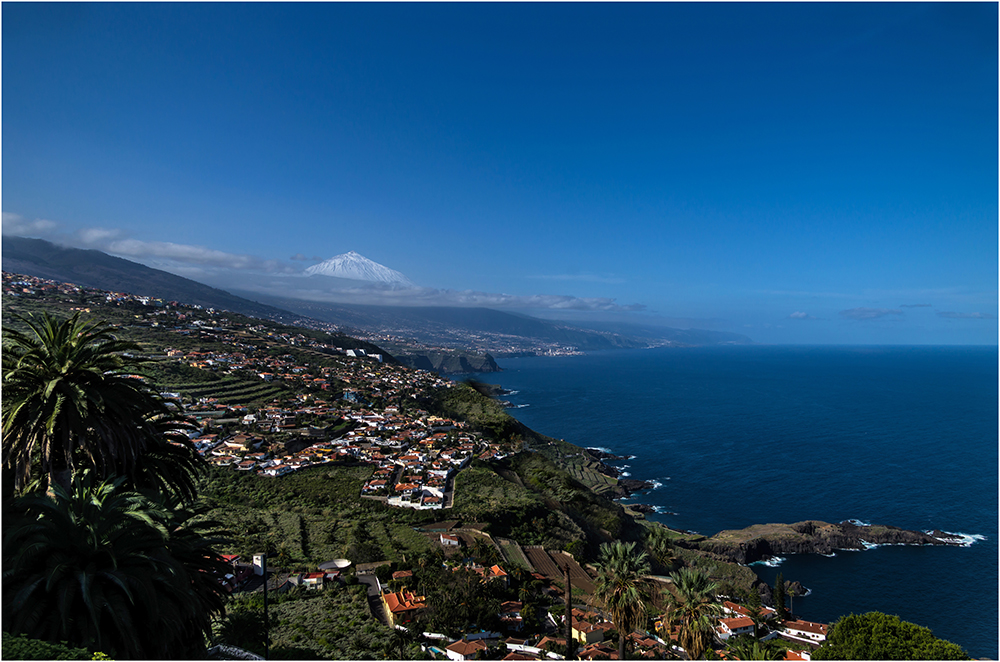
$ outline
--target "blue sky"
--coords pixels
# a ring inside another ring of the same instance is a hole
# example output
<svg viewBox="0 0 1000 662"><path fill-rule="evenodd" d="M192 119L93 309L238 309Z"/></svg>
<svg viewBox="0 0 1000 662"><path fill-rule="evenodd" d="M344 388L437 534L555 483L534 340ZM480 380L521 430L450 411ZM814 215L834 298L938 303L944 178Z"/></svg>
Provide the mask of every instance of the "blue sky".
<svg viewBox="0 0 1000 662"><path fill-rule="evenodd" d="M763 343L997 343L998 253L998 9L996 3L698 4L151 4L3 3L2 8L2 157L3 231L100 249L214 284L231 285L300 270L319 260L352 250L405 274L443 301L460 292L511 295L506 305L557 318L617 317L742 332Z"/></svg>

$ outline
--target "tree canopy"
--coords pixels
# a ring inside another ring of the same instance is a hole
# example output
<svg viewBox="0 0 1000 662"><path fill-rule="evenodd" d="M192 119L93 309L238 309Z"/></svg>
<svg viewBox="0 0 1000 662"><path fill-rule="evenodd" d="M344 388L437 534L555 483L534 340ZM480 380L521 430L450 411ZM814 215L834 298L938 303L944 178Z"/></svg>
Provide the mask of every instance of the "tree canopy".
<svg viewBox="0 0 1000 662"><path fill-rule="evenodd" d="M870 612L858 615L852 614L840 618L831 625L826 642L811 657L815 660L951 660L968 659L968 655L959 645L935 637L930 629L902 620L897 616L876 612Z"/></svg>

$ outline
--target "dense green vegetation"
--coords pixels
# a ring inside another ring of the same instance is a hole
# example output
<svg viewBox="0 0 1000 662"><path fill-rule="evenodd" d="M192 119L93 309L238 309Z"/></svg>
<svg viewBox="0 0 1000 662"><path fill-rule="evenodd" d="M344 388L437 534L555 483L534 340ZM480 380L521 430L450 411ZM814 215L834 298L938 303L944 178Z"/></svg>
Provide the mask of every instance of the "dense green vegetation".
<svg viewBox="0 0 1000 662"><path fill-rule="evenodd" d="M413 530L413 526L433 521L440 513L391 508L381 503L360 497L361 485L372 475L371 465L314 467L278 479L216 468L202 492L212 505L212 515L226 522L233 534L233 543L223 548L223 552L249 555L256 551L277 552L283 548L288 555L290 568L313 570L317 564L335 558L350 558L356 563L401 559L403 555L412 556L429 549L430 544L427 538Z"/></svg>
<svg viewBox="0 0 1000 662"><path fill-rule="evenodd" d="M527 429L507 413L497 401L483 395L470 386L465 384L454 388L441 388L428 393L421 402L431 410L438 412L443 416L470 422L476 430L481 431L492 439L512 442L519 441Z"/></svg>
<svg viewBox="0 0 1000 662"><path fill-rule="evenodd" d="M968 655L957 645L934 636L930 629L902 620L897 616L875 611L859 615L851 614L840 618L831 625L827 639L813 654L813 660L953 660L968 659Z"/></svg>
<svg viewBox="0 0 1000 662"><path fill-rule="evenodd" d="M2 635L2 655L4 659L13 660L78 660L105 659L94 654L84 648L71 647L66 644L33 639L23 635L16 636L4 631Z"/></svg>
<svg viewBox="0 0 1000 662"><path fill-rule="evenodd" d="M371 617L364 584L353 583L346 585L333 585L319 592L296 588L285 594L272 595L268 611L270 627L270 659L338 659L359 660L382 659L420 659L425 657L412 637L400 636ZM260 655L264 655L263 626L263 595L258 593L237 596L230 604L227 619L220 624L218 631L220 640Z"/></svg>

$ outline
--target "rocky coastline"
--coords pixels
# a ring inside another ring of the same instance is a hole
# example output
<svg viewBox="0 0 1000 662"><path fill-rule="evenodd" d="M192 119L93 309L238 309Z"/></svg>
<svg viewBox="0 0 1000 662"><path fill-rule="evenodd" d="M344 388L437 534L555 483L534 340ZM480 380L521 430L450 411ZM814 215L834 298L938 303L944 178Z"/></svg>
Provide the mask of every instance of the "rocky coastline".
<svg viewBox="0 0 1000 662"><path fill-rule="evenodd" d="M960 546L964 544L961 540L939 531L927 533L902 529L898 527L883 525L864 525L849 521L833 524L815 520L810 520L791 524L771 524L755 525L744 529L722 531L710 537L678 541L681 546L709 553L717 558L745 565L783 555L813 553L829 555L838 550L862 550L881 545L931 545Z"/></svg>
<svg viewBox="0 0 1000 662"><path fill-rule="evenodd" d="M644 492L654 489L655 485L648 481L626 478L622 478L623 471L606 463L610 461L621 461L631 459L631 456L618 456L596 448L586 448L583 453L592 463L594 468L603 474L617 479L617 488L614 495L615 499L627 498L639 492ZM654 507L641 504L629 504L630 508L638 512L653 512ZM643 506L649 510L642 510Z"/></svg>

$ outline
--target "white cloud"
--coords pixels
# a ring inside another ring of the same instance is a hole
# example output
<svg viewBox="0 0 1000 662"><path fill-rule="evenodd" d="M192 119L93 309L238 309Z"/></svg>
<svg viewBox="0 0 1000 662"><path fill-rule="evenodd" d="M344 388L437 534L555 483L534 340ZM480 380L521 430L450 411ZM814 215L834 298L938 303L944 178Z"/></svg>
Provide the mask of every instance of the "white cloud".
<svg viewBox="0 0 1000 662"><path fill-rule="evenodd" d="M119 229L95 228L86 228L77 231L76 235L79 241L87 245L103 245L120 237L125 233Z"/></svg>
<svg viewBox="0 0 1000 662"><path fill-rule="evenodd" d="M9 235L23 236L41 238L48 238L54 236L57 232L60 225L53 221L42 219L37 219L29 221L17 214L6 212L2 212L2 234Z"/></svg>
<svg viewBox="0 0 1000 662"><path fill-rule="evenodd" d="M804 320L816 320L820 319L805 312L797 311L788 315L789 319Z"/></svg>
<svg viewBox="0 0 1000 662"><path fill-rule="evenodd" d="M611 298L583 298L566 295L514 295L467 290L456 290L421 287L403 287L374 283L342 281L333 286L329 280L318 281L312 278L286 277L244 278L238 282L232 279L216 280L217 286L228 287L280 297L290 297L329 303L349 303L398 306L428 306L483 307L498 309L547 309L551 310L619 312L644 310L647 306L640 304L621 305Z"/></svg>
<svg viewBox="0 0 1000 662"><path fill-rule="evenodd" d="M843 318L858 320L867 320L876 319L890 315L899 316L903 315L903 311L898 309L892 309L859 307L854 309L843 310L839 313Z"/></svg>
<svg viewBox="0 0 1000 662"><path fill-rule="evenodd" d="M296 273L296 269L284 266L275 260L267 260L254 256L228 253L205 247L168 242L144 241L133 239L126 239L109 242L104 249L117 255L139 258L158 258L185 263L237 270L256 270L272 273Z"/></svg>

